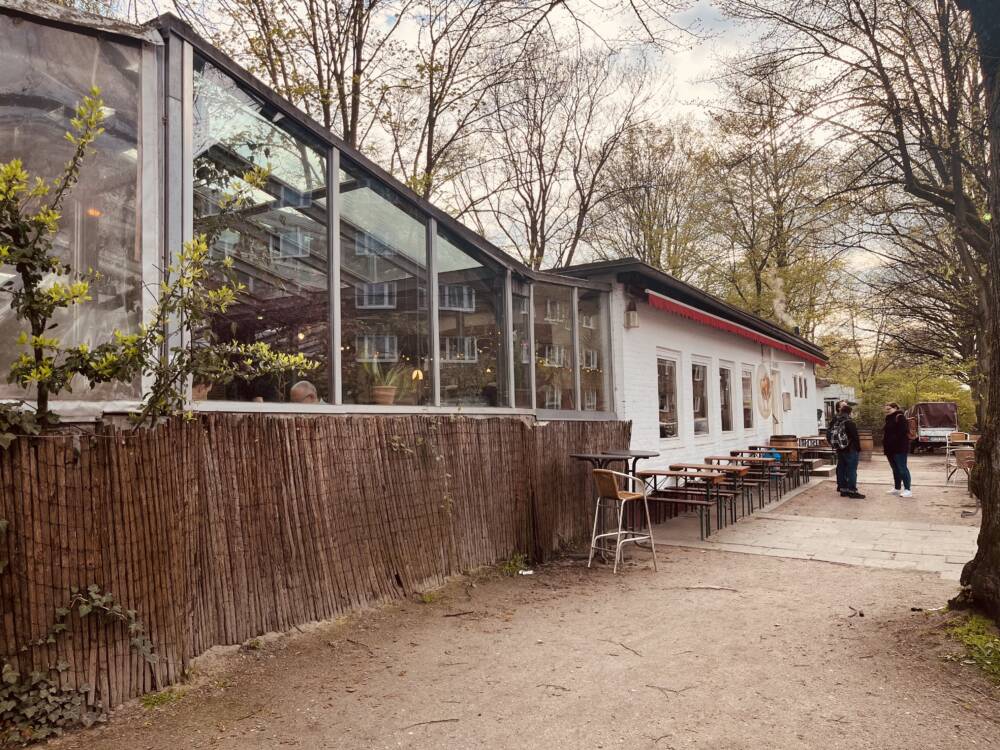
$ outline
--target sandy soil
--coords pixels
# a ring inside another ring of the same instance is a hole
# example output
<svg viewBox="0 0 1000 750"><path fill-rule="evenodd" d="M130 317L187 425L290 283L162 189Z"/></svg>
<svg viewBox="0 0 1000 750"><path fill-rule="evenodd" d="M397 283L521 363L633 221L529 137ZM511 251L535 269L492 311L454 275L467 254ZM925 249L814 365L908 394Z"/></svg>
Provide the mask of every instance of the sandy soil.
<svg viewBox="0 0 1000 750"><path fill-rule="evenodd" d="M220 657L177 702L153 710L134 704L116 713L109 725L52 743L62 750L136 750L304 748L949 748L997 747L999 693L972 668L942 658L958 649L941 635L942 614L910 611L940 607L955 588L937 576L707 551L672 549L662 552L658 574L641 557L616 578L604 567L587 570L577 561L549 566L531 576L455 582L433 604L403 603L271 641L262 648Z"/></svg>

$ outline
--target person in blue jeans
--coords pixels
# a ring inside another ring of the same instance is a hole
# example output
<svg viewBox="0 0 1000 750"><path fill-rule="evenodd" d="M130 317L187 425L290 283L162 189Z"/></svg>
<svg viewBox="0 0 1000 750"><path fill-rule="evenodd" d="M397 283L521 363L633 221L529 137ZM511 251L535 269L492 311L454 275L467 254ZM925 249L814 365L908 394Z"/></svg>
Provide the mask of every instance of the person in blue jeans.
<svg viewBox="0 0 1000 750"><path fill-rule="evenodd" d="M883 450L892 469L895 488L887 493L907 498L912 497L911 484L911 476L907 465L907 461L910 448L909 425L907 420L897 403L891 402L884 406L885 421L883 435Z"/></svg>
<svg viewBox="0 0 1000 750"><path fill-rule="evenodd" d="M856 424L852 418L852 407L847 402L842 402L839 411L838 418L842 421L848 440L848 444L846 448L838 450L838 483L841 496L856 499L864 499L865 495L859 492L857 486L857 477L860 454L860 438Z"/></svg>

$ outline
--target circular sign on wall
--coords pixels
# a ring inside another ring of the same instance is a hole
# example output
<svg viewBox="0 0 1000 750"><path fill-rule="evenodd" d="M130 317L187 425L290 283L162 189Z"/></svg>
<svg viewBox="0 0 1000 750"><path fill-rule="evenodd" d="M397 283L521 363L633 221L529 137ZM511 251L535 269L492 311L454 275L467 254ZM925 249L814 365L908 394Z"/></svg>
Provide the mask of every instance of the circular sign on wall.
<svg viewBox="0 0 1000 750"><path fill-rule="evenodd" d="M762 418L766 419L770 417L772 412L773 388L773 383L770 372L766 365L762 363L757 367L758 410Z"/></svg>

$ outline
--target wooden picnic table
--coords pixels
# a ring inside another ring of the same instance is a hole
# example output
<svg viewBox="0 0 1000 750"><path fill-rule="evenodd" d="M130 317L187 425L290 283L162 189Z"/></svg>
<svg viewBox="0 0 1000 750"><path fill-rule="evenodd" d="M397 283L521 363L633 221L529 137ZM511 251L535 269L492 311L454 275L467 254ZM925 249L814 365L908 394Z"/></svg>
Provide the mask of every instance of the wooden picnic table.
<svg viewBox="0 0 1000 750"><path fill-rule="evenodd" d="M777 463L777 458L761 456L759 451L734 451L732 456L715 456L707 457L707 459L718 460L723 460L738 461L742 463L753 464L768 464Z"/></svg>
<svg viewBox="0 0 1000 750"><path fill-rule="evenodd" d="M741 476L745 474L750 470L750 466L739 464L730 464L726 465L707 463L700 464L694 463L679 463L670 465L670 470L687 471L704 471L713 472L720 471L729 474L737 474Z"/></svg>

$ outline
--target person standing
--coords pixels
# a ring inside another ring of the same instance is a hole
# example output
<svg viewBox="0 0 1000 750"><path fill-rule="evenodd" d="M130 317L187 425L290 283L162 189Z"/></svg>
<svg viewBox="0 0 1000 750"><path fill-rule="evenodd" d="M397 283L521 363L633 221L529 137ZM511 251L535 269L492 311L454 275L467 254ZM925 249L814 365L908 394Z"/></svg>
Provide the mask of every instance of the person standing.
<svg viewBox="0 0 1000 750"><path fill-rule="evenodd" d="M852 407L846 402L840 402L838 415L831 425L828 435L828 440L833 448L837 450L838 460L838 490L842 496L854 499L865 499L864 495L857 490L857 473L860 454L860 438L856 424L851 417Z"/></svg>
<svg viewBox="0 0 1000 750"><path fill-rule="evenodd" d="M834 431L836 426L838 439L842 441L843 437L841 435L839 426L842 422L843 418L840 413L843 406L847 405L846 400L840 400L836 404L831 422L827 426L826 437L827 435L827 441L836 451L837 460L836 465L836 473L837 489L838 493L843 494L846 492L846 488L844 476L844 470L845 466L841 452L834 443Z"/></svg>
<svg viewBox="0 0 1000 750"><path fill-rule="evenodd" d="M891 402L884 406L885 421L883 436L883 450L892 469L894 485L894 489L887 493L907 498L912 497L911 484L911 477L907 464L908 455L910 447L909 426L908 421L897 403Z"/></svg>

